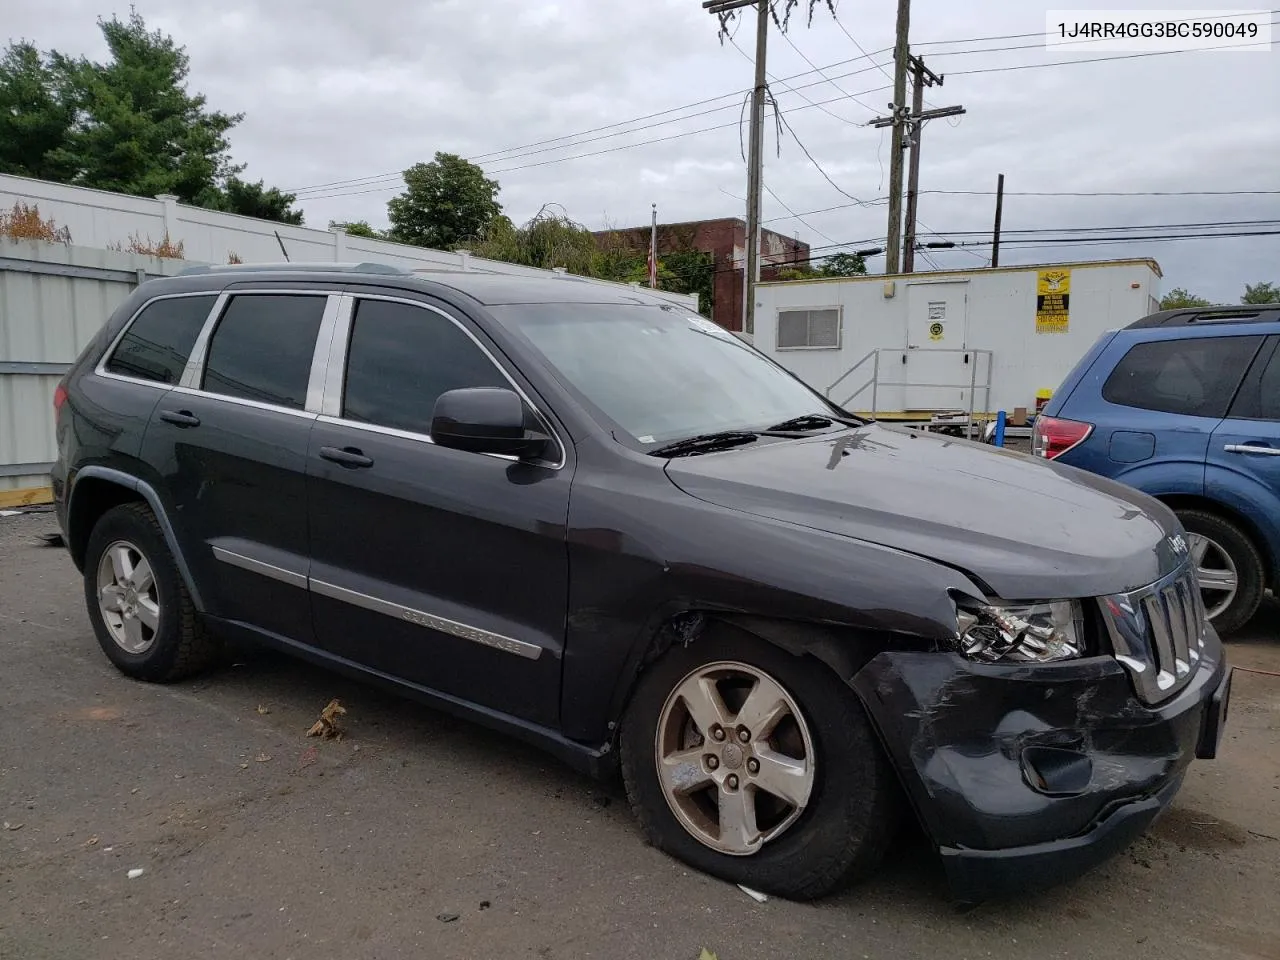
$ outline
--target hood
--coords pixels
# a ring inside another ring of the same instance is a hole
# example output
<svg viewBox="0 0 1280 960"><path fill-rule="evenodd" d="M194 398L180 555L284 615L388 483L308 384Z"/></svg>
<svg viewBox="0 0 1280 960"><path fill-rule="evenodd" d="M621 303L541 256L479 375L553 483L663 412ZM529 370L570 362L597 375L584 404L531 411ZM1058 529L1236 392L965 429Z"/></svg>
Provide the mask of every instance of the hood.
<svg viewBox="0 0 1280 960"><path fill-rule="evenodd" d="M1181 530L1174 516L1166 507L1133 489L1074 468L988 446L915 431L873 424L822 437L776 441L769 439L725 452L672 459L667 466L668 477L688 495L734 510L827 531L930 558L978 578L999 597L1010 600L1057 599L1107 595L1151 584L1186 558L1171 538Z"/></svg>

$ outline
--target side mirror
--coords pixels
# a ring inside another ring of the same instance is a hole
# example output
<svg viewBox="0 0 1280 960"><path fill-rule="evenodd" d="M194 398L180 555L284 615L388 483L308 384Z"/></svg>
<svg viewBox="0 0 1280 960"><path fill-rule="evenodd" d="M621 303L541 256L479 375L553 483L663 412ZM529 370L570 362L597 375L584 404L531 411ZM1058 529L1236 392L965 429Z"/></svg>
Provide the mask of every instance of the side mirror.
<svg viewBox="0 0 1280 960"><path fill-rule="evenodd" d="M445 392L439 396L434 406L431 430L432 441L441 446L478 453L512 455L523 458L539 455L546 448L547 436L525 429L526 413L524 402L514 391L502 388L463 388Z"/></svg>

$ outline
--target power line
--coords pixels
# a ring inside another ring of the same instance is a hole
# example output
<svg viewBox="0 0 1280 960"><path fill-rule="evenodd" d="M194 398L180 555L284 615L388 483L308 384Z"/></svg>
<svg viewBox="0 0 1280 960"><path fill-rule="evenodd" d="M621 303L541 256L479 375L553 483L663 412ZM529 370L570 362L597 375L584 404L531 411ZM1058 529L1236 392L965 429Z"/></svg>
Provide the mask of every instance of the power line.
<svg viewBox="0 0 1280 960"><path fill-rule="evenodd" d="M551 152L558 149L570 149L591 141L565 143L560 146L541 151L533 150L523 154L515 152L526 148L575 138L587 133L621 127L645 119L664 116L738 95L739 91L734 93L710 98L636 118L617 122L577 133L486 154L477 155L473 160L498 157L494 162L501 163L542 152ZM973 75L1031 69L1109 62L1200 51L1196 50L1168 50L1039 63L1019 64L996 67L977 68L963 71L953 71L950 75ZM645 140L600 151L578 154L542 162L507 168L495 173L505 173L581 158L596 156L622 149L629 149L705 133L737 125L730 123L681 132L673 135ZM292 188L288 191L296 194L322 190L327 187L370 186L378 182L400 177L401 171L392 172L344 181L335 181L309 187ZM638 132L642 130L733 108L735 104L726 104L713 109L627 130L622 130L601 139ZM884 69L882 65L874 62L872 66L789 88L786 92L795 93L800 90L878 69ZM341 196L352 196L398 189L400 184L396 183L385 187L352 191L343 190L306 196L299 199L325 199ZM824 106L848 98L838 97L791 108L795 111ZM986 53L1020 49L1025 47L998 47L969 51L952 51L952 53ZM1258 45L1255 43L1221 45L1202 49L1207 50L1239 49ZM887 88L882 86L853 94L849 98L879 92ZM806 71L789 78L782 78L781 82L805 76L816 71ZM881 50L869 55L873 57L887 51ZM850 63L862 57L838 62ZM961 42L957 41L934 41L934 43ZM1023 36L1041 36L1044 34L1031 34Z"/></svg>
<svg viewBox="0 0 1280 960"><path fill-rule="evenodd" d="M829 176L800 139L775 101L774 108L777 116L805 155L826 181L835 189L844 196L854 201L855 204L866 206L865 202L843 189Z"/></svg>
<svg viewBox="0 0 1280 960"><path fill-rule="evenodd" d="M838 27L859 51L864 56L870 59L871 55L867 54L865 50L844 25L838 16L833 13L833 19ZM891 82L893 78L884 65L878 65L881 71Z"/></svg>
<svg viewBox="0 0 1280 960"><path fill-rule="evenodd" d="M1280 189L1272 190L1212 190L1188 191L1005 191L1005 196L1083 198L1145 197L1251 196L1280 196ZM798 215L806 217L844 210L863 205L880 205L888 201L886 195L861 203L849 203L835 205L805 212ZM970 196L995 196L996 191L931 189L920 191L920 195ZM766 222L785 218L778 217Z"/></svg>
<svg viewBox="0 0 1280 960"><path fill-rule="evenodd" d="M807 64L840 93L862 106L873 114L877 113L877 108L873 108L845 90L833 80L827 77L823 68L814 63L799 47L791 38L787 32L783 32L782 36L791 47ZM859 46L864 57L870 57ZM883 72L883 66L879 67Z"/></svg>
<svg viewBox="0 0 1280 960"><path fill-rule="evenodd" d="M831 237L828 236L808 222L800 215L796 214L777 194L767 183L762 183L765 190L796 220L811 231L829 242L834 243Z"/></svg>
<svg viewBox="0 0 1280 960"><path fill-rule="evenodd" d="M467 158L472 162L501 159L501 155L516 153L527 149L574 139L584 135L612 129L680 112L689 109L737 97L749 91L748 87L727 93L640 116L606 124L569 134L475 155ZM399 175L401 171L396 170L365 177L342 180L291 188L287 191L296 193L336 186L353 185ZM822 68L826 70L853 63L861 59L869 59L889 51L893 48L885 48L863 56L837 61ZM809 70L786 77L775 78L775 82L786 83L812 74L816 70ZM828 81L823 80L807 84L805 88L818 85ZM727 109L735 104L729 103L719 109ZM863 71L855 71L842 76L851 76ZM619 135L634 131L620 131ZM567 148L574 144L562 144ZM673 118L672 122L683 118Z"/></svg>
<svg viewBox="0 0 1280 960"><path fill-rule="evenodd" d="M843 123L855 126L865 126L865 124L850 120L835 113L816 103L803 93L787 85L772 74L768 74L769 79L780 86L784 93L794 93L811 105L819 108L822 112ZM730 38L730 43L748 62L753 62L751 56ZM856 102L870 110L872 109L862 102L850 97ZM831 84L840 90L837 84Z"/></svg>

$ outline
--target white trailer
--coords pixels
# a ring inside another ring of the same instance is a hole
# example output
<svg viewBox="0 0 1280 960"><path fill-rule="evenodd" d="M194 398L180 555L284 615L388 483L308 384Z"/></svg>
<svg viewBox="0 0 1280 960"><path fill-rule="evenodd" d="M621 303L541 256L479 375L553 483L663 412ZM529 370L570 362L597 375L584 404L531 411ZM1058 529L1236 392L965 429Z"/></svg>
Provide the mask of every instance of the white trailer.
<svg viewBox="0 0 1280 960"><path fill-rule="evenodd" d="M929 421L946 412L964 412L966 418L984 419L1022 406L1033 412L1103 331L1123 326L1158 309L1160 269L1154 259L1017 266L882 276L769 282L758 285L754 345L843 407L885 419Z"/></svg>

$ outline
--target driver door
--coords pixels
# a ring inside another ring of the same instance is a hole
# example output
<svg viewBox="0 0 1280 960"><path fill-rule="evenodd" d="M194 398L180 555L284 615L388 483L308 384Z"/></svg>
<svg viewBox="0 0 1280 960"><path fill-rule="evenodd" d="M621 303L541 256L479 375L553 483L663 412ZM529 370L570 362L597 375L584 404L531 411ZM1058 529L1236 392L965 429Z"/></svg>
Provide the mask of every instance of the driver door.
<svg viewBox="0 0 1280 960"><path fill-rule="evenodd" d="M328 653L443 694L552 727L557 723L568 586L566 520L572 470L571 453L557 442L541 464L435 446L429 436L433 406L441 392L464 387L513 387L524 394L463 319L426 300L358 294L345 297L334 338L323 406L310 438L307 472L313 613L318 645Z"/></svg>

